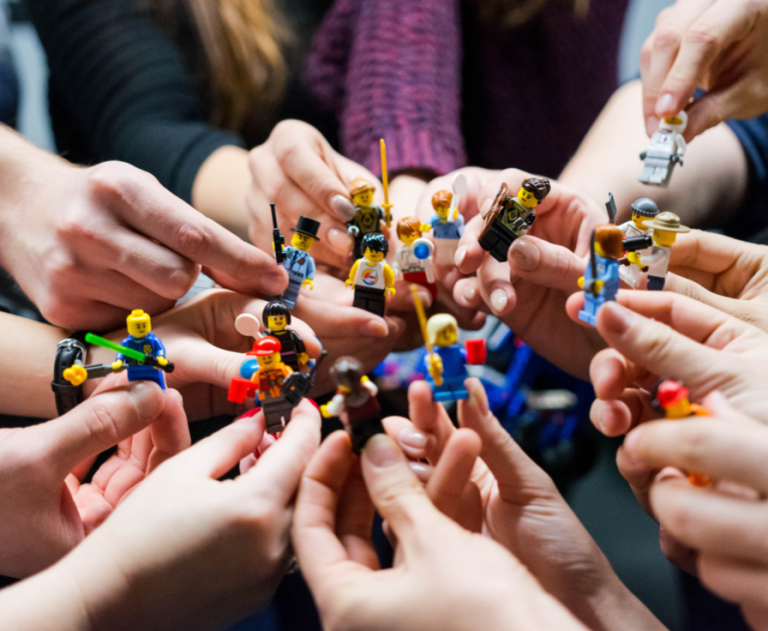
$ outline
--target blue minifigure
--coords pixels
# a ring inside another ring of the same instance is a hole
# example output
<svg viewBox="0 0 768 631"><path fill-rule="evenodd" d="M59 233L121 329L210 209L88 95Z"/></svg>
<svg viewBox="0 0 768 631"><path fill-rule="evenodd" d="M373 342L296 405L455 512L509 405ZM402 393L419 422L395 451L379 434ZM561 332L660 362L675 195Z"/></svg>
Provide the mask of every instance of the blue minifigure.
<svg viewBox="0 0 768 631"><path fill-rule="evenodd" d="M432 388L435 401L456 401L469 398L464 383L468 375L466 365L484 364L486 352L484 339L468 340L464 350L457 343L458 326L455 318L447 314L438 314L430 318L426 325L427 344L428 352L425 358L427 369L427 380Z"/></svg>
<svg viewBox="0 0 768 631"><path fill-rule="evenodd" d="M160 340L151 331L151 325L150 316L141 309L135 309L127 318L127 327L129 335L122 341L121 345L130 349L135 350L157 359L157 363L163 366L169 363L165 356L165 348ZM165 382L163 370L146 364L139 364L134 360L118 352L115 362L111 365L112 371L117 372L127 365L128 381L146 380L153 381L165 390Z"/></svg>
<svg viewBox="0 0 768 631"><path fill-rule="evenodd" d="M619 276L619 264L624 251L621 229L612 224L601 224L595 228L592 239L589 265L585 271L585 275L579 279L579 287L583 289L585 300L583 309L579 313L579 319L595 327L598 309L608 300L615 301L620 285Z"/></svg>
<svg viewBox="0 0 768 631"><path fill-rule="evenodd" d="M289 284L280 299L289 309L294 309L301 287L306 286L313 290L313 281L316 271L315 262L309 251L315 241L320 241L317 236L320 223L310 218L300 216L296 228L292 229L295 233L291 240L291 245L283 248L284 259L283 264L289 275Z"/></svg>

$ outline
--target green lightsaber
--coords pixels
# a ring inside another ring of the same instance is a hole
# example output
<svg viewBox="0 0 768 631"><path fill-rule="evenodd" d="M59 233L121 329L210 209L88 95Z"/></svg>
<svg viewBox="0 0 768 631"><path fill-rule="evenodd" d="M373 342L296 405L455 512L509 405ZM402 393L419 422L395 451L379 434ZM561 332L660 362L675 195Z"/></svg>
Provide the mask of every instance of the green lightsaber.
<svg viewBox="0 0 768 631"><path fill-rule="evenodd" d="M173 372L175 366L171 361L165 365L161 365L155 357L130 348L125 347L112 341L91 333L87 333L85 337L85 342L106 348L122 354L130 358L162 370L168 373Z"/></svg>

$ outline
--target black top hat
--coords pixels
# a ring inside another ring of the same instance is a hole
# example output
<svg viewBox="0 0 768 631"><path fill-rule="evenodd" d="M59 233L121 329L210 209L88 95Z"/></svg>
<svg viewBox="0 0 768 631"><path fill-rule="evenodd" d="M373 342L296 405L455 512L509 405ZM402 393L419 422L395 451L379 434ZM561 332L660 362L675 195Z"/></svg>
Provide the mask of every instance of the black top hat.
<svg viewBox="0 0 768 631"><path fill-rule="evenodd" d="M296 228L292 228L291 230L308 236L318 241L320 240L317 235L320 225L319 221L300 215Z"/></svg>

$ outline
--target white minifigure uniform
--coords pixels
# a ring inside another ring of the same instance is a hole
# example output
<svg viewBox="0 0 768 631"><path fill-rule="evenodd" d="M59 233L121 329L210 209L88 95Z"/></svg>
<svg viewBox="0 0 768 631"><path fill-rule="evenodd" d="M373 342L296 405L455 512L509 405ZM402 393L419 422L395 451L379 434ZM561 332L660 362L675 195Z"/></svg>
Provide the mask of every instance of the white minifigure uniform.
<svg viewBox="0 0 768 631"><path fill-rule="evenodd" d="M654 278L661 279L662 287L665 281L668 270L671 253L671 247L655 245L651 249L651 253L646 256L642 256L641 261L643 265L648 266L647 274L650 282Z"/></svg>
<svg viewBox="0 0 768 631"><path fill-rule="evenodd" d="M428 239L420 238L415 240L411 246L403 246L397 250L392 266L396 279L401 280L404 274L424 272L429 283L435 283L433 267L433 255L435 248L434 244ZM429 249L429 254L426 259L420 259L415 256L414 249L420 245L424 245Z"/></svg>
<svg viewBox="0 0 768 631"><path fill-rule="evenodd" d="M661 186L668 186L674 167L673 157L677 156L682 160L686 150L686 143L682 135L686 128L688 119L686 112L679 112L678 117L682 120L682 124L674 125L662 120L657 131L653 135L645 151L644 168L642 172L638 177L639 181L647 184Z"/></svg>
<svg viewBox="0 0 768 631"><path fill-rule="evenodd" d="M629 266L621 265L619 268L619 275L620 279L633 289L637 288L643 275L643 273L639 266L631 263ZM653 229L639 229L631 219L618 227L625 238L631 238L640 236L653 235ZM645 264L645 257L651 254L653 246L636 252L641 256L642 263Z"/></svg>

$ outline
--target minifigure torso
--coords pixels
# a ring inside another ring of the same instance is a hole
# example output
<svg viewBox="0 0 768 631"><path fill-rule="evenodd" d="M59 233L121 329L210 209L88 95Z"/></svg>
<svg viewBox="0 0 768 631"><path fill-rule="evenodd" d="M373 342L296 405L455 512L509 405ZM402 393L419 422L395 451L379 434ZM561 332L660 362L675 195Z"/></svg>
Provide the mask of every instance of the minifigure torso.
<svg viewBox="0 0 768 631"><path fill-rule="evenodd" d="M510 197L506 202L503 210L500 214L498 218L502 225L510 231L519 236L532 224L531 218L534 216L534 210L527 208L520 203L517 197Z"/></svg>
<svg viewBox="0 0 768 631"><path fill-rule="evenodd" d="M641 259L643 265L647 265L649 269L647 273L649 277L655 277L664 278L667 274L671 252L671 248L663 246L655 245L651 249L651 254L643 255Z"/></svg>
<svg viewBox="0 0 768 631"><path fill-rule="evenodd" d="M289 275L290 280L302 282L307 278L314 279L316 271L315 263L313 258L308 252L292 246L286 246L283 251L285 256L283 265Z"/></svg>
<svg viewBox="0 0 768 631"><path fill-rule="evenodd" d="M361 206L357 206L355 216L348 224L356 226L360 230L360 235L381 232L381 222L384 217L384 213L383 209L377 206L365 207Z"/></svg>
<svg viewBox="0 0 768 631"><path fill-rule="evenodd" d="M433 231L433 235L435 239L460 239L464 231L464 220L462 216L458 215L455 221L446 220L444 223L436 213L430 221Z"/></svg>
<svg viewBox="0 0 768 631"><path fill-rule="evenodd" d="M131 335L125 338L121 343L122 346L144 353L146 355L152 355L156 357L165 357L165 349L162 343L154 334L150 332L145 337L137 338ZM138 365L137 360L123 356L121 353L117 353L116 359L121 360L130 366L134 366ZM149 367L152 371L157 369Z"/></svg>
<svg viewBox="0 0 768 631"><path fill-rule="evenodd" d="M384 291L386 287L384 273L384 265L383 261L374 263L370 263L367 259L364 258L359 260L355 276L354 283L355 287L364 287L370 289L379 289Z"/></svg>
<svg viewBox="0 0 768 631"><path fill-rule="evenodd" d="M251 380L258 383L259 394L259 398L274 398L282 396L282 387L287 376L294 372L291 368L280 362L276 367L265 370L261 368L254 373Z"/></svg>
<svg viewBox="0 0 768 631"><path fill-rule="evenodd" d="M584 276L584 287L586 288L589 282L593 280L603 281L605 284L600 293L604 300L610 299L614 298L620 286L619 279L619 261L615 259L602 257L598 255L595 255L597 278L593 278L591 265L587 265ZM592 293L585 290L585 296L590 297L594 297Z"/></svg>
<svg viewBox="0 0 768 631"><path fill-rule="evenodd" d="M417 239L411 246L404 245L396 251L395 262L397 265L397 271L402 274L412 274L426 271L428 266L427 261L431 261L430 257L423 259L417 258L414 252L415 248L422 244L431 247L431 244L425 239Z"/></svg>
<svg viewBox="0 0 768 631"><path fill-rule="evenodd" d="M468 374L466 369L467 357L467 352L457 344L443 347L437 346L433 348L434 352L441 358L443 365L443 377L446 381L466 378ZM429 355L426 356L425 361L429 361Z"/></svg>

